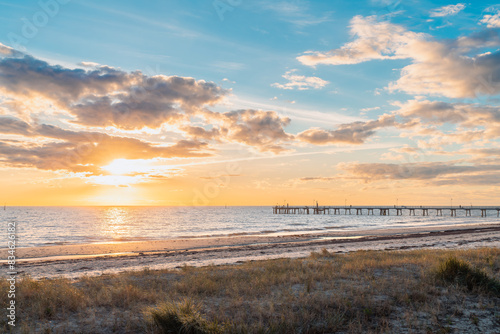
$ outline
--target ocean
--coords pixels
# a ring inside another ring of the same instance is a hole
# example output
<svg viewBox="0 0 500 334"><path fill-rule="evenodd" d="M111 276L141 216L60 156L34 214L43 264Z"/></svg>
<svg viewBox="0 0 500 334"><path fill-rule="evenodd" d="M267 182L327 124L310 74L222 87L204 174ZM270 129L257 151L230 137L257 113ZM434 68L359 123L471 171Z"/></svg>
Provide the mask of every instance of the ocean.
<svg viewBox="0 0 500 334"><path fill-rule="evenodd" d="M472 211L472 217L466 217L462 211L458 211L458 217L449 217L449 211L444 210L442 217L436 217L433 209L428 216L408 216L406 211L404 216L395 216L395 210L388 216L371 215L325 215L274 215L271 206L249 207L240 207L25 207L9 207L5 210L0 210L0 218L6 236L7 234L7 222L16 223L17 247L33 247L55 245L118 242L153 240L180 238L193 238L244 235L279 235L379 229L436 226L457 226L469 224L500 222L495 210L490 211L487 218L482 218L479 211ZM4 249L7 244L7 238L1 238Z"/></svg>

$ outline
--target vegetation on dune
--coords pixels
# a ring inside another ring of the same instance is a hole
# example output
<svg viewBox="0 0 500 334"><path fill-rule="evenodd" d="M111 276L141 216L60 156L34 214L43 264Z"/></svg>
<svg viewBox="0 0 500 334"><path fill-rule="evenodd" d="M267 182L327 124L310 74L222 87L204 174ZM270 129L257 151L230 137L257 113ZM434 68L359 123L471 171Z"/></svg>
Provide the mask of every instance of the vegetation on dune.
<svg viewBox="0 0 500 334"><path fill-rule="evenodd" d="M477 268L474 268L468 263L453 256L440 263L436 273L437 278L449 283L457 284L466 288L471 291L476 290L493 294L500 297L500 281L490 277L483 271Z"/></svg>
<svg viewBox="0 0 500 334"><path fill-rule="evenodd" d="M146 311L145 314L147 323L152 331L156 330L167 334L202 334L219 333L221 330L216 323L210 323L205 320L199 311L200 307L196 305L189 299L185 299L184 301L177 303L167 302Z"/></svg>
<svg viewBox="0 0 500 334"><path fill-rule="evenodd" d="M17 284L18 322L15 332L36 333L297 333L330 333L451 332L493 331L500 326L500 298L498 291L500 276L500 248L486 248L473 250L423 250L396 252L363 251L344 254L335 254L324 250L302 259L284 259L249 262L233 266L183 267L176 270L148 270L96 277L84 277L75 281L67 279L35 280L25 276ZM11 329L4 320L0 325L0 332L7 332ZM0 288L7 290L6 282L0 282Z"/></svg>

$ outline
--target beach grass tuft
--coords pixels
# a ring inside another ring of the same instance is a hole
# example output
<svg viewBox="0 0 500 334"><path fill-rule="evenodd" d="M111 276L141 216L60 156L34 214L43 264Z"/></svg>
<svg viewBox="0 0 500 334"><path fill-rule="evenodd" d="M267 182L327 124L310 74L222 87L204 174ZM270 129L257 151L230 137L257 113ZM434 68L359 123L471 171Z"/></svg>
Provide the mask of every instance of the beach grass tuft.
<svg viewBox="0 0 500 334"><path fill-rule="evenodd" d="M165 302L158 306L147 310L145 315L148 326L151 329L155 332L167 334L214 334L221 333L216 323L210 323L200 314L200 307L188 299L182 301L177 303L169 302Z"/></svg>
<svg viewBox="0 0 500 334"><path fill-rule="evenodd" d="M483 271L477 268L472 267L468 262L459 259L453 256L440 263L436 271L437 278L443 281L466 287L470 291L479 291L487 293L491 293L497 296L500 296L500 281L490 277Z"/></svg>

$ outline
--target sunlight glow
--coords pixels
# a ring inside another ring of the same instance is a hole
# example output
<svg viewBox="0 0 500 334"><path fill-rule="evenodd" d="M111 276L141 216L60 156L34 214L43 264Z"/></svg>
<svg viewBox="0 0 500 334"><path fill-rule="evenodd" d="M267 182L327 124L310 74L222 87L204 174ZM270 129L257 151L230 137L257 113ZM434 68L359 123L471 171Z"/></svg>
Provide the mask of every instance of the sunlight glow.
<svg viewBox="0 0 500 334"><path fill-rule="evenodd" d="M125 159L116 159L108 165L100 168L109 172L114 175L123 175L141 173L146 173L151 172L153 168L151 165L151 160L137 159L133 160Z"/></svg>
<svg viewBox="0 0 500 334"><path fill-rule="evenodd" d="M135 205L140 204L141 196L140 191L133 187L112 187L105 189L101 189L98 194L92 197L87 198L86 201L91 205L107 205L112 206L131 205Z"/></svg>
<svg viewBox="0 0 500 334"><path fill-rule="evenodd" d="M91 183L95 184L104 185L109 185L125 187L141 182L143 180L143 176L139 175L135 176L115 175L100 175L98 176L89 176L87 179L91 181Z"/></svg>

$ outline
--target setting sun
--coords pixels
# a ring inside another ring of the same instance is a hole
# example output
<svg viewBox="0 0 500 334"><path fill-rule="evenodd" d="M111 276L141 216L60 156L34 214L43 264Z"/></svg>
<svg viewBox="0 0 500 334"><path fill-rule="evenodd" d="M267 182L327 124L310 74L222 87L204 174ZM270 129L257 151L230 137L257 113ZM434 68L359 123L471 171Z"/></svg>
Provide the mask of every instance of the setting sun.
<svg viewBox="0 0 500 334"><path fill-rule="evenodd" d="M136 174L141 173L147 173L153 171L153 166L151 166L151 161L147 160L139 159L134 160L124 159L116 159L108 165L101 167L101 169L105 170L114 175Z"/></svg>

